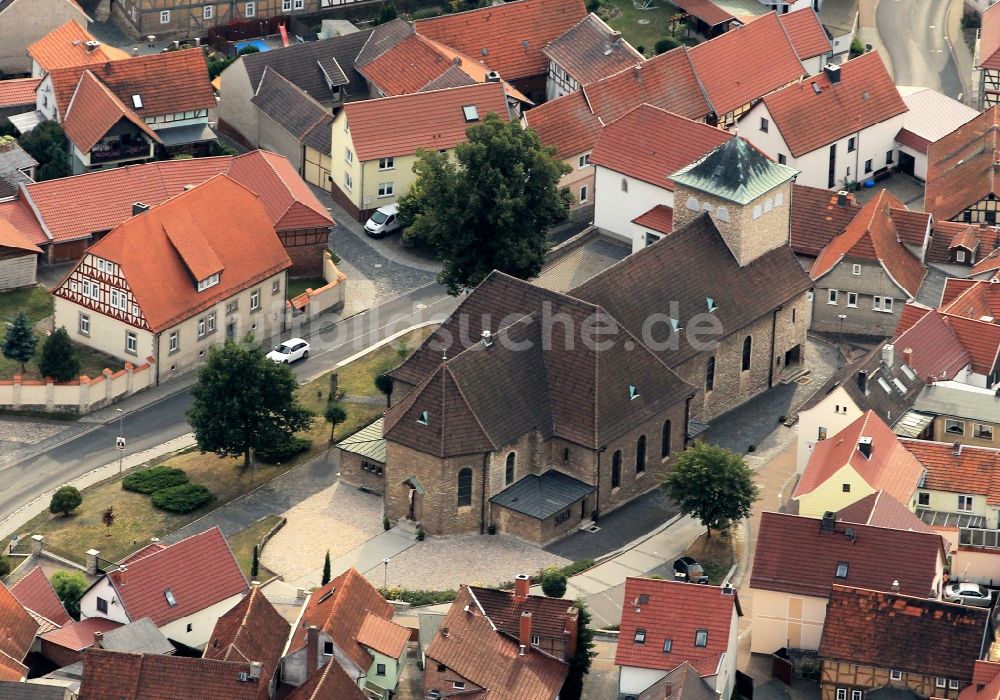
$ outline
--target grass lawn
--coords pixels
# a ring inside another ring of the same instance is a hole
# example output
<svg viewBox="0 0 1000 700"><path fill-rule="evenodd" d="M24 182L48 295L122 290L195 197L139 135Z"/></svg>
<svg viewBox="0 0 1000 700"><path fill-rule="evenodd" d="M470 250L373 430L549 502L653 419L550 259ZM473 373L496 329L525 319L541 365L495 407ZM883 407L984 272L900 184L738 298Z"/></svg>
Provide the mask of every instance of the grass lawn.
<svg viewBox="0 0 1000 700"><path fill-rule="evenodd" d="M306 277L302 278L289 279L287 286L287 298L292 299L306 291L306 289L311 288L315 290L321 288L327 284L326 280L322 277Z"/></svg>
<svg viewBox="0 0 1000 700"><path fill-rule="evenodd" d="M620 12L620 16L606 20L611 27L621 32L624 38L637 49L641 46L647 56L652 56L656 41L669 35L670 26L669 19L679 11L673 5L662 0L652 0L653 9L645 10L638 10L632 0L602 0L601 18L606 17L605 10L610 7ZM685 25L678 21L676 39L683 41L685 34ZM640 20L649 22L641 25Z"/></svg>
<svg viewBox="0 0 1000 700"><path fill-rule="evenodd" d="M245 576L249 579L253 578L262 582L271 579L275 574L260 563L258 567L258 573L256 577L251 577L252 557L253 549L270 530L283 519L274 515L262 518L249 527L234 534L228 538L228 542Z"/></svg>
<svg viewBox="0 0 1000 700"><path fill-rule="evenodd" d="M720 533L714 531L711 540L704 533L692 544L684 554L692 557L702 565L712 585L721 585L734 562L733 542L731 538Z"/></svg>

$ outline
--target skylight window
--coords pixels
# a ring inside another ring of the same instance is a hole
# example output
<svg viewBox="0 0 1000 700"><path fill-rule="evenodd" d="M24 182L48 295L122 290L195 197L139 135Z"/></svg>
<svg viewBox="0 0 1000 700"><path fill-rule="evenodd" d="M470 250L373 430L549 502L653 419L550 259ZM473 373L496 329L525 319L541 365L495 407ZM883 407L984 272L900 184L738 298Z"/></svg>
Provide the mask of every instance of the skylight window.
<svg viewBox="0 0 1000 700"><path fill-rule="evenodd" d="M166 600L169 606L173 607L177 605L177 602L171 589L165 589L164 593Z"/></svg>
<svg viewBox="0 0 1000 700"><path fill-rule="evenodd" d="M663 645L663 653L670 653L672 649L672 639L665 639Z"/></svg>
<svg viewBox="0 0 1000 700"><path fill-rule="evenodd" d="M910 369L907 365L903 364L905 365L901 365L901 369L907 378L912 381L916 376L912 369Z"/></svg>
<svg viewBox="0 0 1000 700"><path fill-rule="evenodd" d="M703 629L696 630L695 645L697 647L707 647L708 631Z"/></svg>
<svg viewBox="0 0 1000 700"><path fill-rule="evenodd" d="M646 629L638 629L635 631L634 642L637 644L644 644L646 636Z"/></svg>
<svg viewBox="0 0 1000 700"><path fill-rule="evenodd" d="M906 391L906 386L897 378L893 378L893 384L897 389L900 393L905 395Z"/></svg>
<svg viewBox="0 0 1000 700"><path fill-rule="evenodd" d="M842 579L846 579L848 575L849 567L848 563L842 562L838 562L836 566L835 577Z"/></svg>
<svg viewBox="0 0 1000 700"><path fill-rule="evenodd" d="M892 392L889 385L884 379L880 377L877 381L881 388L888 394Z"/></svg>
<svg viewBox="0 0 1000 700"><path fill-rule="evenodd" d="M429 416L427 411L422 411L417 420L417 423L423 425L429 425Z"/></svg>
<svg viewBox="0 0 1000 700"><path fill-rule="evenodd" d="M713 313L718 307L714 299L708 296L706 299L708 311L709 313Z"/></svg>
<svg viewBox="0 0 1000 700"><path fill-rule="evenodd" d="M466 123L467 122L473 122L479 120L478 108L474 105L466 105L462 107Z"/></svg>
<svg viewBox="0 0 1000 700"><path fill-rule="evenodd" d="M133 106L135 109L139 109L143 108L143 104L141 96L137 94L131 96Z"/></svg>
<svg viewBox="0 0 1000 700"><path fill-rule="evenodd" d="M630 384L629 389L629 394L630 400L634 400L639 397L639 393L636 386Z"/></svg>

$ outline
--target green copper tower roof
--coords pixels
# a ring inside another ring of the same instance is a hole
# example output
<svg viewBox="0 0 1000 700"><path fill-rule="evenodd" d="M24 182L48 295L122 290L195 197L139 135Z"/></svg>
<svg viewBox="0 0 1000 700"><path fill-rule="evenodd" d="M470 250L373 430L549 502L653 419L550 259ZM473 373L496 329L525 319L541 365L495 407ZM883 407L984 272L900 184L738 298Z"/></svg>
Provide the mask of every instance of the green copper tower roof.
<svg viewBox="0 0 1000 700"><path fill-rule="evenodd" d="M669 176L674 182L701 191L744 205L798 175L799 171L771 160L738 136L733 136L724 144L716 148L701 159Z"/></svg>

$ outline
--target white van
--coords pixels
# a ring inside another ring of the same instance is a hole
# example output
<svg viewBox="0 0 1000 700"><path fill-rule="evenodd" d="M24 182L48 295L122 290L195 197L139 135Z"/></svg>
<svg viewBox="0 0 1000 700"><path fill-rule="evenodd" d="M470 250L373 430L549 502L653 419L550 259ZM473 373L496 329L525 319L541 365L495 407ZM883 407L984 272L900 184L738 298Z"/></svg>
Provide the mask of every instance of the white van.
<svg viewBox="0 0 1000 700"><path fill-rule="evenodd" d="M391 204L376 209L365 224L364 228L367 235L373 238L381 238L393 232L397 231L400 227L398 212L398 204Z"/></svg>

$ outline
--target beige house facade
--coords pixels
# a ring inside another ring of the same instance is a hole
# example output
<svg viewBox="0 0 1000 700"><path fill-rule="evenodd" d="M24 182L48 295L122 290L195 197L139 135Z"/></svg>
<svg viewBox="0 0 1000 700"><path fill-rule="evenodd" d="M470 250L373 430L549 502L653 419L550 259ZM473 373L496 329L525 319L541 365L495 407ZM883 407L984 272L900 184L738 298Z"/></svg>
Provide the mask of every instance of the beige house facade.
<svg viewBox="0 0 1000 700"><path fill-rule="evenodd" d="M55 29L69 21L75 21L85 29L90 19L81 7L73 0L12 0L12 2L0 3L0 71L13 74L28 73L32 70L32 60L26 51L29 46Z"/></svg>

